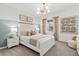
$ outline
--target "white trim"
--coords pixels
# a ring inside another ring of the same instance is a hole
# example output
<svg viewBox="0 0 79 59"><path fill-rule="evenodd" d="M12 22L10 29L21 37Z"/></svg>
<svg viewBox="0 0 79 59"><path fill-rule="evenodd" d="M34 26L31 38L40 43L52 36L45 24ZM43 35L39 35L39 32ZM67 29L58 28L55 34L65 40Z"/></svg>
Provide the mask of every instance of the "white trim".
<svg viewBox="0 0 79 59"><path fill-rule="evenodd" d="M8 48L7 47L6 45L5 47L1 47L0 49Z"/></svg>

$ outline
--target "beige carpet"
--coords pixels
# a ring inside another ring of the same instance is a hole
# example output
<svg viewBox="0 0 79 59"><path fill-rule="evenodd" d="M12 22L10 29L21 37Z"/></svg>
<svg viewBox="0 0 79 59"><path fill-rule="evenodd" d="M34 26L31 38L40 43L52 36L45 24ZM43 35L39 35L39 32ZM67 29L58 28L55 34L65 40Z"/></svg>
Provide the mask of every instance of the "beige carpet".
<svg viewBox="0 0 79 59"><path fill-rule="evenodd" d="M56 41L56 42L55 46L50 49L45 55L46 56L78 56L77 51L73 49L68 47L67 44L62 42ZM0 56L39 56L39 53L36 52L22 45L17 46L12 48L6 49L8 48L0 50Z"/></svg>
<svg viewBox="0 0 79 59"><path fill-rule="evenodd" d="M50 49L45 55L48 56L78 56L77 51L71 48L67 45L67 43L56 41L56 42L55 46Z"/></svg>

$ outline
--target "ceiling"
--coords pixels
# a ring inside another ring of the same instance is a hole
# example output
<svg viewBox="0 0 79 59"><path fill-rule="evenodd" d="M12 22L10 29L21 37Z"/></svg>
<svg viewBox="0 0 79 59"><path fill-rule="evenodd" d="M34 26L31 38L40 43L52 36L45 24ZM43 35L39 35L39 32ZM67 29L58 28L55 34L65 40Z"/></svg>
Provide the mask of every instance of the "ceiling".
<svg viewBox="0 0 79 59"><path fill-rule="evenodd" d="M37 8L43 3L6 3L4 4L10 7L12 7L18 10L24 11L27 12L25 13L30 12L28 13L36 17L38 15L36 14ZM47 3L47 5L48 5L51 12L50 11L49 15L53 15L57 13L60 13L69 9L74 8L78 8L79 4L77 3Z"/></svg>

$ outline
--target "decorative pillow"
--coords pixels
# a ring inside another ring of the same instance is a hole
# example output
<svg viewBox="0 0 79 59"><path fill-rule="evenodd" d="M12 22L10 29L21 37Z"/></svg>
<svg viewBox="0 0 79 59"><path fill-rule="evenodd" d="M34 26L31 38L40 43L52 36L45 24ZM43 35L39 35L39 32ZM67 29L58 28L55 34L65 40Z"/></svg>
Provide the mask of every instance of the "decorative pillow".
<svg viewBox="0 0 79 59"><path fill-rule="evenodd" d="M75 35L72 39L72 40L76 41L76 37L77 38Z"/></svg>
<svg viewBox="0 0 79 59"><path fill-rule="evenodd" d="M28 37L28 33L29 33L27 30L27 35Z"/></svg>
<svg viewBox="0 0 79 59"><path fill-rule="evenodd" d="M36 34L36 32L34 31L21 31L21 33L20 34L24 36L31 36Z"/></svg>
<svg viewBox="0 0 79 59"><path fill-rule="evenodd" d="M31 32L33 36L34 35L37 33L34 31Z"/></svg>
<svg viewBox="0 0 79 59"><path fill-rule="evenodd" d="M31 32L29 32L29 36L31 36Z"/></svg>
<svg viewBox="0 0 79 59"><path fill-rule="evenodd" d="M27 36L27 32L25 32L25 36Z"/></svg>
<svg viewBox="0 0 79 59"><path fill-rule="evenodd" d="M27 36L30 36L30 34L28 30L27 32Z"/></svg>

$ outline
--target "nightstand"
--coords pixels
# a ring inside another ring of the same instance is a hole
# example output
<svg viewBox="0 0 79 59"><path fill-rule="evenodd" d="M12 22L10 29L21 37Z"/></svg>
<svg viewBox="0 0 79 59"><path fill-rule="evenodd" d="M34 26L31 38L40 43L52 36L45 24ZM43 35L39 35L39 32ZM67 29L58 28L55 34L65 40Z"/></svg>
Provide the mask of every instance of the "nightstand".
<svg viewBox="0 0 79 59"><path fill-rule="evenodd" d="M19 45L19 37L14 34L10 34L7 38L7 47L9 48L14 46Z"/></svg>

